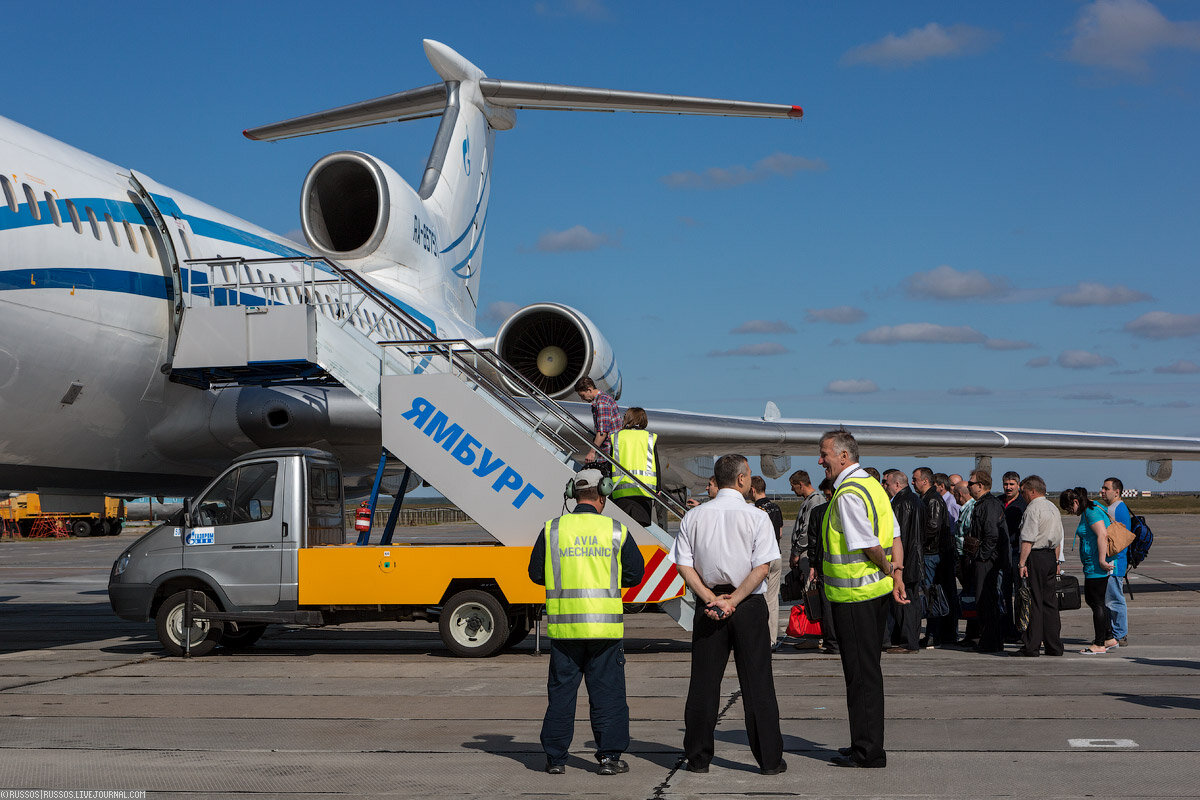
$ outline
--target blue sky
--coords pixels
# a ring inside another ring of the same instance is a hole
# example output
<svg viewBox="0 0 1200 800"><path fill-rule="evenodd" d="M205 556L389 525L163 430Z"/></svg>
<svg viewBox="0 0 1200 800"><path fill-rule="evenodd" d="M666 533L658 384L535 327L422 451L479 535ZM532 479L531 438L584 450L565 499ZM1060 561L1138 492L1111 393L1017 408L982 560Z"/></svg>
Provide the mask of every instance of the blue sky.
<svg viewBox="0 0 1200 800"><path fill-rule="evenodd" d="M1200 246L1200 6L1180 1L957 3L642 3L543 0L523 3L278 3L10 5L5 11L7 76L1 113L283 234L298 230L299 186L312 163L327 152L352 148L375 154L417 184L437 123L423 121L263 145L242 138L241 129L437 81L419 43L428 36L455 48L493 77L800 104L804 122L521 111L515 130L497 135L495 179L485 252L480 325L491 330L504 310L543 299L564 302L588 313L614 344L625 379L625 404L756 416L773 399L786 416L1031 427L1200 436L1200 317L1194 273ZM1053 488L1119 474L1129 486L1149 486L1139 463L997 461L996 469L1040 470ZM1179 463L1167 488L1200 488L1200 466ZM970 467L963 459L934 463L952 472Z"/></svg>

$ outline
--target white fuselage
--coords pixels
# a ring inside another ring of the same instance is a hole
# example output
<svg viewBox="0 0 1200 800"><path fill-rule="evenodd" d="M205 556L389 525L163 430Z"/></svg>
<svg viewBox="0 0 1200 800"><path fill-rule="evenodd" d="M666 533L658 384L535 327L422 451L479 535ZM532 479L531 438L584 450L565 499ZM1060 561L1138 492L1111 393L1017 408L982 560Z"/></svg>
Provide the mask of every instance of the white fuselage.
<svg viewBox="0 0 1200 800"><path fill-rule="evenodd" d="M231 414L213 412L217 406L235 404L238 390L204 391L170 382L163 370L170 360L182 302L181 292L208 275L184 262L190 259L225 257L259 258L314 255L313 251L123 168L0 117L0 172L6 180L0 200L0 489L86 488L117 492L167 491L209 474L232 455L255 447L238 433ZM418 278L408 280L401 269L372 272L368 278L444 337L478 337L475 327L442 304L425 302ZM281 263L276 279L299 280L299 267Z"/></svg>

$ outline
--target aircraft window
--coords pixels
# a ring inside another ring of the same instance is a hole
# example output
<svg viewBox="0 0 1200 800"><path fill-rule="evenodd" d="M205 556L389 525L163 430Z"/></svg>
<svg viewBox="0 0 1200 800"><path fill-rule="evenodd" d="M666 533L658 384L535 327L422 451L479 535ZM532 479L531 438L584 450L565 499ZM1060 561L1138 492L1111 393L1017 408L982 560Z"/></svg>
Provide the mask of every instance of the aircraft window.
<svg viewBox="0 0 1200 800"><path fill-rule="evenodd" d="M113 242L116 247L120 247L120 241L115 222L111 215L108 213L104 214Z"/></svg>
<svg viewBox="0 0 1200 800"><path fill-rule="evenodd" d="M145 244L148 256L154 259L155 255L155 252L153 244L146 227L140 225L140 230Z"/></svg>
<svg viewBox="0 0 1200 800"><path fill-rule="evenodd" d="M7 177L0 175L0 186L2 186L6 202L11 212L17 213L19 206L12 186Z"/></svg>
<svg viewBox="0 0 1200 800"><path fill-rule="evenodd" d="M74 228L77 233L82 233L82 226L78 211L72 200L66 200L66 206Z"/></svg>
<svg viewBox="0 0 1200 800"><path fill-rule="evenodd" d="M85 211L95 237L98 241L102 241L102 234L97 217L93 209L89 206L85 207Z"/></svg>
<svg viewBox="0 0 1200 800"><path fill-rule="evenodd" d="M125 232L131 248L135 253L139 252L139 246L133 232L133 228L128 221L124 221Z"/></svg>
<svg viewBox="0 0 1200 800"><path fill-rule="evenodd" d="M41 220L41 215L40 208L32 189L28 184L22 184L24 192L30 212L35 220Z"/></svg>
<svg viewBox="0 0 1200 800"><path fill-rule="evenodd" d="M52 193L48 191L44 193L44 195L52 220L57 227L62 227L62 219L55 199Z"/></svg>

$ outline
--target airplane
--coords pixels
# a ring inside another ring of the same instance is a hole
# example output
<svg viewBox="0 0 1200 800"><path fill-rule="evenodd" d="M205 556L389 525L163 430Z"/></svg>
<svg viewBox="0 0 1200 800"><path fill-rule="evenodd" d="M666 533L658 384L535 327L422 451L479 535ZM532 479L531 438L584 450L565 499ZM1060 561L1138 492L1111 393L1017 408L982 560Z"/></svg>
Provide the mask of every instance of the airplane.
<svg viewBox="0 0 1200 800"><path fill-rule="evenodd" d="M495 80L443 43L425 39L424 50L441 82L248 130L247 138L264 141L437 116L442 118L420 184L414 189L386 164L365 152L340 151L324 156L310 169L300 194L305 245L286 239L168 187L133 169L113 164L0 116L0 488L66 496L179 496L197 491L233 457L258 448L288 445L318 446L334 452L360 482L369 481L379 457L380 416L351 392L337 385L195 387L172 375L172 359L187 295L205 294L210 275L195 262L214 258L279 259L276 266L244 277L270 283L301 280L299 258L326 257L357 273L442 339L468 339L495 352L587 425L589 406L569 401L577 378L589 375L600 389L620 399L623 381L613 349L596 325L581 311L548 300L516 310L490 338L476 327L483 244L488 221L495 133L512 129L517 111L543 109L713 115L800 119L799 106ZM758 457L764 475L786 475L792 454L811 455L823 430L846 427L873 456L974 456L984 465L990 456L1146 459L1150 477L1165 481L1174 459L1200 460L1200 438L783 418L770 403L760 419L650 409L670 487L703 486L715 455L731 450ZM320 302L294 290L246 287L244 296L262 304Z"/></svg>

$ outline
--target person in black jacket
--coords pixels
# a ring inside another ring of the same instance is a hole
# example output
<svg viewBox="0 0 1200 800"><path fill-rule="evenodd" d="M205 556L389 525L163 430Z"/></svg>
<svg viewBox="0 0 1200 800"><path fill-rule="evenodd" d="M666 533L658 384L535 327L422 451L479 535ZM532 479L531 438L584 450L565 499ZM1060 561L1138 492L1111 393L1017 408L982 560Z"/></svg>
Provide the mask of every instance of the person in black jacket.
<svg viewBox="0 0 1200 800"><path fill-rule="evenodd" d="M970 528L964 539L964 556L969 557L973 565L974 585L978 613L979 641L975 649L980 652L998 652L1003 650L1003 632L1002 623L1004 612L1000 579L1002 572L1009 569L1011 545L1004 507L1001 501L990 493L992 482L990 471L980 469L972 472L968 482L968 490L976 502L972 511Z"/></svg>
<svg viewBox="0 0 1200 800"><path fill-rule="evenodd" d="M1002 478L1002 493L996 496L1003 503L1007 527L1010 533L1011 545L1011 561L1014 566L1019 560L1020 530L1022 518L1028 504L1019 489L1020 475L1014 471L1007 471ZM1005 611L1002 623L1004 637L1007 641L1021 642L1021 634L1016 628L1014 615L1016 582L1015 577L1015 569L1004 569L1001 578L1002 594L1005 599Z"/></svg>
<svg viewBox="0 0 1200 800"><path fill-rule="evenodd" d="M906 593L909 597L917 597L924 577L923 538L924 507L920 500L910 488L908 476L902 471L893 469L884 473L883 485L891 499L891 505L899 527L904 559L902 574ZM905 604L893 603L887 623L884 644L888 653L906 654L919 652L921 610L918 602Z"/></svg>
<svg viewBox="0 0 1200 800"><path fill-rule="evenodd" d="M955 572L954 558L946 558L943 551L955 549L946 505L934 483L934 473L929 467L920 467L914 470L912 484L925 511L922 541L924 560L925 586L936 584L942 586L951 609L950 617L928 618L922 645L932 644L936 645L953 644L957 638L956 592L953 585Z"/></svg>
<svg viewBox="0 0 1200 800"><path fill-rule="evenodd" d="M824 517L833 493L833 482L828 478L824 478L819 485L819 489L826 501L811 510L807 529L809 531L807 552L810 565L808 580L809 585L822 575L820 570L824 555L823 532ZM815 594L821 607L822 649L825 654L838 654L840 650L835 630L833 626L832 611L824 590L821 586Z"/></svg>

